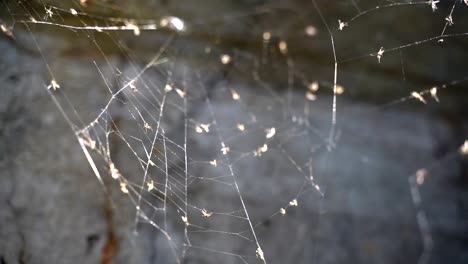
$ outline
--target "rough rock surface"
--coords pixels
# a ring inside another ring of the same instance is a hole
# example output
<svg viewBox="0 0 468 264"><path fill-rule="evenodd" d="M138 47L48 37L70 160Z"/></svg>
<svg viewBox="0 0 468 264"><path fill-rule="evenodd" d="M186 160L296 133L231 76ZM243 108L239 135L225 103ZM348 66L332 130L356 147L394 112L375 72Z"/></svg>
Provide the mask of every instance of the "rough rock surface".
<svg viewBox="0 0 468 264"><path fill-rule="evenodd" d="M407 96L407 87L391 88L401 84L401 62L398 56L385 55L390 62L382 73L374 69L375 61L360 67L343 66L340 70L341 81L352 87L346 92L352 96L338 96L338 117L334 145L329 145L332 98L321 90L320 99L306 104L303 89L264 89L261 82L246 82L241 70L218 66L213 71L211 62L184 59L185 46L204 47L206 40L188 40L181 37L171 43L169 61L147 71L135 84L139 87L149 84L162 90L169 79L178 87L191 86L186 120L181 109L184 100L174 92L168 95L166 108L160 125L167 137L179 146L172 145L168 170L175 178L183 165L184 121L189 120L188 144L189 172L192 177L188 197L195 208L189 209L190 235L193 247L188 250L183 263L260 263L248 223L243 219L241 194L268 263L416 263L424 250L423 235L431 235L430 263L468 263L467 243L468 223L467 160L457 152L468 132L463 109L454 114L439 110L439 106L407 107L403 104L385 105L380 104ZM135 225L136 206L128 195L121 192L119 184L108 175L109 164L95 153L91 154L104 178L102 185L94 174L69 123L64 118L47 90L50 77L41 54L33 53L34 43L25 32L18 31L16 41L23 45L17 46L7 37L0 37L0 184L0 263L175 263L167 238L157 228L140 219ZM89 125L110 99L109 89L120 87L139 74L168 36L155 34L141 40L140 58L129 58L113 53L97 59L84 40L71 41L45 31L36 35L51 70L62 87L55 94L74 125ZM461 70L456 62L466 57L466 50L456 48L447 53L436 53L405 66L408 80L420 84L436 80L453 79ZM142 175L136 158L121 140L112 141L112 158L123 175L136 186L141 185ZM330 48L328 37L322 34L312 51L298 47L306 56L318 57L311 61L298 59L298 65L308 65L319 75L330 76L330 56L317 55ZM109 110L125 135L137 135L143 126L125 107L117 101ZM184 243L184 224L180 212L173 208L167 211L167 231L174 243ZM223 184L207 180L229 172L216 130L231 151L229 155L234 175ZM422 168L428 173L419 189L422 203L420 207L414 204L410 182ZM142 89L140 109L150 109L162 96L153 97ZM196 133L193 123L213 123L213 117L217 120L208 133ZM422 233L418 215L421 211L425 214L429 223L429 234ZM235 214L203 217L200 208L213 212L242 211ZM149 192L145 197L152 205L160 205L159 196ZM370 47L359 44L350 55L369 52ZM403 57L410 60L428 52L422 48ZM265 129L276 127L276 135L270 140L265 140ZM232 87L242 96L242 104L231 100ZM337 43L347 43L355 36L349 31ZM159 113L141 111L141 116L148 121ZM127 12L141 13L139 1L128 1L136 4ZM245 32L246 23L231 28L233 32ZM125 89L119 99L132 97L132 89ZM246 125L246 133L239 133L236 127L240 122ZM258 148L268 142L268 151L259 155ZM311 174L324 196L310 184ZM194 226L223 232L204 233ZM163 224L159 214L154 213L152 220ZM218 160L217 168L206 164L211 160ZM296 197L297 207L288 205ZM448 109L457 108L449 100ZM273 73L285 75L282 68ZM370 104L369 97L378 103ZM359 23L353 30L360 31Z"/></svg>

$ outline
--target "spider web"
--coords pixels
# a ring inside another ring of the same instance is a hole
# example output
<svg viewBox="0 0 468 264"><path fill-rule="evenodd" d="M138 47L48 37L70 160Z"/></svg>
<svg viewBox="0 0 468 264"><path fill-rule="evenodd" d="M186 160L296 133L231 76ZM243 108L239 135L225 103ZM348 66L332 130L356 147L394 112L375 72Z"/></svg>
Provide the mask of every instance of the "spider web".
<svg viewBox="0 0 468 264"><path fill-rule="evenodd" d="M392 118L379 115L390 109L410 107L426 109L451 96L450 92L463 85L468 78L465 73L442 71L439 76L421 80L419 72L410 72L406 65L419 60L411 69L432 72L419 56L434 58L439 50L464 44L467 4L462 1L341 1L331 4L326 1L282 1L275 3L244 3L224 9L217 14L204 10L191 17L189 4L172 9L154 2L137 5L134 9L104 1L3 1L2 28L4 35L21 48L39 56L44 65L44 88L72 130L83 153L109 202L114 219L122 218L123 225L137 237L154 230L156 263L285 263L301 252L304 229L304 219L309 219L314 231L310 259L319 261L321 220L327 200L327 186L332 184L330 179L345 175L336 161L340 155L345 160L353 156L340 141L348 123L355 125L364 117L383 122ZM402 176L409 179L409 194L415 207L415 217L421 236L421 254L417 256L419 263L429 263L434 245L428 217L422 206L420 187L431 168L439 164L433 163ZM429 30L419 28L417 21L405 28L378 17L386 14L411 21L411 16L430 20L434 27ZM355 100L369 95L377 103L361 112L355 110L343 97ZM381 74L380 70L397 77L385 85L366 72ZM277 241L289 233L296 233L297 241ZM283 259L269 258L289 246ZM458 61L453 67L464 69L466 62ZM466 143L454 153L466 153ZM377 163L366 157L369 169ZM389 38L383 32L393 32L397 37Z"/></svg>

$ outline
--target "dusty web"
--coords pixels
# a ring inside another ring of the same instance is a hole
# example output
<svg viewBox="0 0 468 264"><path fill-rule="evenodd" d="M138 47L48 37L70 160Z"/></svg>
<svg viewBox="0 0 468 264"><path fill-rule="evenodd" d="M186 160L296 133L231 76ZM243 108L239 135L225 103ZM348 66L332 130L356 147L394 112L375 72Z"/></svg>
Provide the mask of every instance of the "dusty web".
<svg viewBox="0 0 468 264"><path fill-rule="evenodd" d="M368 1L344 0L331 4L326 1L287 1L260 4L244 3L219 12L203 11L193 14L182 8L158 7L153 2L129 7L106 1L2 1L1 30L6 37L20 47L40 57L44 65L44 89L71 128L86 159L113 207L126 206L112 200L124 196L132 211L120 217L129 219L128 224L136 237L149 226L156 231L159 263L286 263L273 257L278 249L271 241L291 229L297 230L300 222L311 215L297 213L302 210L318 212L312 226L319 231L330 177L340 178L336 171L336 154L342 147L343 123L359 122L360 117L346 114L350 105L341 106L341 98L355 99L369 96L375 105L363 112L363 116L377 116L382 112L410 106L420 109L430 108L450 97L450 90L460 90L468 78L463 71L467 62L455 65L460 71L421 80L421 73L427 70L424 60L415 63L417 56L434 57L437 52L466 42L466 1ZM415 207L414 217L421 236L422 253L417 257L419 263L429 263L434 245L429 218L424 210L420 188L436 163L430 163L401 176L409 179L409 194ZM363 64L378 70L369 70L368 75L385 73L397 80L387 85L380 84L363 72ZM378 18L387 15L415 23L408 26ZM68 70L77 76L83 66L89 74L70 81L63 72ZM424 29L411 19L412 15L433 25L430 29ZM314 235L310 251L317 252L320 235ZM284 242L294 251L300 240ZM453 155L466 154L466 142ZM272 221L281 221L280 227L266 228ZM85 96L94 103L84 103L76 98ZM372 98L378 90L383 94L376 99ZM392 30L396 37L385 36ZM71 60L72 66L63 65Z"/></svg>

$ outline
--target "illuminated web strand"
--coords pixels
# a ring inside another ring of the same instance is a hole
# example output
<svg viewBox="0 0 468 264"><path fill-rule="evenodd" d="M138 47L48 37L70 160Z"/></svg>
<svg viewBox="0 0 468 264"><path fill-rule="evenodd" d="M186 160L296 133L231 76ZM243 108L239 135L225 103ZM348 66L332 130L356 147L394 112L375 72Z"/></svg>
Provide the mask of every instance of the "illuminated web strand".
<svg viewBox="0 0 468 264"><path fill-rule="evenodd" d="M244 256L237 254L236 254L229 252L212 249L198 246L192 245L189 247L201 250L204 250L210 252L217 253L230 256L235 257L241 260L244 264L248 264L248 262L244 258L248 256Z"/></svg>
<svg viewBox="0 0 468 264"><path fill-rule="evenodd" d="M30 23L31 24L37 24L54 26L75 30L94 30L99 32L100 31L134 31L136 26L140 30L156 30L160 28L155 24L146 24L135 26L130 25L118 26L76 26L64 24L56 23L45 21L35 21L21 20L20 23L26 24Z"/></svg>
<svg viewBox="0 0 468 264"><path fill-rule="evenodd" d="M101 16L94 14L87 13L83 11L77 11L75 8L73 12L72 9L65 9L60 7L49 5L50 8L69 14L71 14L75 16L83 16L89 18L108 21L115 22L120 22L122 23L127 22L133 20L132 18L112 17L113 16L106 17L108 16ZM140 19L139 17L138 21L142 22L145 24L156 24L156 21L153 19ZM82 7L78 5L80 8Z"/></svg>
<svg viewBox="0 0 468 264"><path fill-rule="evenodd" d="M385 53L398 50L407 48L420 45L423 44L433 41L447 38L464 36L468 36L468 32L462 32L464 33L459 33L440 35L432 37L422 40L414 42L413 42L399 46L387 49L385 49ZM339 64L343 63L353 61L364 58L375 56L375 52L370 54L362 55L361 56L345 59L338 61Z"/></svg>
<svg viewBox="0 0 468 264"><path fill-rule="evenodd" d="M440 35L441 36L443 36L444 35L446 30L448 26L452 25L453 21L452 15L454 11L456 4L459 1L455 0L454 1L454 2L451 9L449 14L446 18L446 22Z"/></svg>
<svg viewBox="0 0 468 264"><path fill-rule="evenodd" d="M122 139L129 148L135 157L136 157L140 160L137 153L136 152L133 148L131 144L123 137L119 131L117 131L121 136ZM176 193L174 191L172 194L181 201L183 201L185 200ZM175 200L171 199L170 199L173 203L175 205L182 211L184 211L184 209L182 207L178 206ZM145 164L140 164L142 168L143 171L146 171L144 165L149 163L143 163ZM175 184L173 187L173 188L183 193ZM143 189L145 187L138 185L139 189ZM158 166L155 167L159 169L162 171L164 171ZM166 170L166 174L169 178L169 176ZM165 197L166 199L167 197L167 193ZM167 183L166 187L166 189L168 185ZM176 181L178 180L172 179ZM165 163L166 165L168 164L166 163Z"/></svg>
<svg viewBox="0 0 468 264"><path fill-rule="evenodd" d="M187 132L188 125L187 120L188 122L187 109L187 84L184 84L183 108L184 109L183 114L184 112L184 161L185 171L184 169L185 175L185 218L188 222L188 170L187 149L187 138L188 130ZM189 247L191 244L188 233L188 226L184 224L184 231L185 239Z"/></svg>
<svg viewBox="0 0 468 264"><path fill-rule="evenodd" d="M172 239L168 233L157 224L157 223L150 219L145 215L141 216L151 225L153 226L163 234L166 238L170 244L170 247L175 259L178 264L181 264L181 261L176 251L177 247L177 246Z"/></svg>
<svg viewBox="0 0 468 264"><path fill-rule="evenodd" d="M165 137L166 139L165 135L163 138L164 160L165 159L164 165L165 163L165 177L164 190L163 195L164 195L163 199L163 204L165 211L163 220L164 222L164 229L167 230L167 199L168 179L169 175L168 170L167 154L166 149L166 142ZM165 134L164 129L162 132L163 135Z"/></svg>
<svg viewBox="0 0 468 264"><path fill-rule="evenodd" d="M78 131L78 133L80 133L87 130L91 127L95 125L102 116L108 109L110 106L112 102L117 96L119 94L123 91L129 87L132 81L135 81L141 77L144 72L145 72L156 63L167 47L172 40L173 36L173 35L169 37L161 48L156 55L152 58L150 62L146 64L144 68L128 83L124 85L117 92L113 93L112 97L108 102L106 105L94 120L88 125Z"/></svg>
<svg viewBox="0 0 468 264"><path fill-rule="evenodd" d="M65 119L67 123L73 131L75 131L75 137L80 145L88 162L105 193L108 194L108 191L105 185L97 167L86 148L83 143L82 140L76 132L74 123L73 123L68 115L65 111L62 106L58 101L54 94L46 87L46 88L54 103L57 107L62 115ZM35 45L40 54L41 57L46 66L48 72L52 80L55 80L55 78L52 70L42 51L42 50L36 38L29 27L29 26L25 25L32 38ZM4 5L9 9L5 1L4 0ZM76 110L73 108L75 110L74 113L77 114Z"/></svg>
<svg viewBox="0 0 468 264"><path fill-rule="evenodd" d="M433 2L430 0L428 1L420 1L400 2L402 3L395 2L388 4L384 5L380 5L363 11L359 11L359 13L353 17L343 23L350 25L349 24L352 22L361 17L370 13L388 8L400 6L419 5L427 5ZM356 1L352 0L350 1L354 2Z"/></svg>
<svg viewBox="0 0 468 264"><path fill-rule="evenodd" d="M162 101L160 108L160 111L157 123L157 126L155 130L155 134L152 141L151 148L148 154L147 155L147 162L142 182L142 186L144 186L147 181L149 167L153 152L154 147L159 133L159 129L161 121L163 114L165 101L166 99L166 95L164 95ZM138 196L137 210L135 220L135 231L137 227L138 217L140 210L140 205L142 194L140 189Z"/></svg>
<svg viewBox="0 0 468 264"><path fill-rule="evenodd" d="M308 177L301 167L297 163L290 154L288 154L286 150L281 146L287 142L280 142L277 146L280 150L283 155L287 157L287 158L291 163L297 170L302 175L304 176L306 180L310 183L313 188L318 191L321 196L324 197L324 193L320 189L320 187L311 176L310 174L309 177ZM247 155L241 155L238 160L233 161L235 162L229 163L232 165L231 166L241 160L241 159L251 155L251 153L247 153ZM239 100L239 102L243 107L247 109L248 108L242 100ZM265 130L267 128L261 125L261 130ZM254 115L253 113L247 110L248 114L250 115ZM289 106L286 110L290 111ZM258 120L256 123L260 124ZM315 129L314 132L318 133Z"/></svg>
<svg viewBox="0 0 468 264"><path fill-rule="evenodd" d="M228 155L223 155L227 165L229 169L229 172L232 177L233 178L235 187L241 203L248 222L251 229L252 235L254 236L255 242L257 246L257 250L262 250L257 238L257 236L254 228L249 216L242 194L241 194L239 186L231 164ZM209 110L210 114L212 118L215 130L222 147L225 148L226 146L220 133L216 125L217 123L215 114L211 104L210 99L208 96L205 96L206 100ZM261 260L262 260L264 264L266 264L266 258L265 258L262 253ZM202 85L202 89L204 90L205 95L206 95L206 90Z"/></svg>
<svg viewBox="0 0 468 264"><path fill-rule="evenodd" d="M317 4L315 0L312 0L312 2L319 15L327 30L328 31L332 47L334 63L334 69L333 88L333 92L332 115L332 122L328 140L329 147L330 149L334 147L335 145L335 141L334 143L335 137L336 122L337 108L337 86L338 66L337 57L335 47L333 33L330 28Z"/></svg>
<svg viewBox="0 0 468 264"><path fill-rule="evenodd" d="M241 232L231 232L219 230L208 229L197 225L191 224L189 225L192 227L197 229L199 230L191 230L190 233L214 233L226 235L236 236L244 240L246 240L250 242L254 242L253 240L243 235L241 235Z"/></svg>
<svg viewBox="0 0 468 264"><path fill-rule="evenodd" d="M437 86L417 92L420 96L431 94L431 92L434 88L437 90L447 89L461 83L468 81L468 76L462 79L456 80L455 80L445 84ZM409 96L403 97L399 99L386 103L384 105L377 107L378 110L400 103L410 100L414 100L415 98L414 96L410 95Z"/></svg>

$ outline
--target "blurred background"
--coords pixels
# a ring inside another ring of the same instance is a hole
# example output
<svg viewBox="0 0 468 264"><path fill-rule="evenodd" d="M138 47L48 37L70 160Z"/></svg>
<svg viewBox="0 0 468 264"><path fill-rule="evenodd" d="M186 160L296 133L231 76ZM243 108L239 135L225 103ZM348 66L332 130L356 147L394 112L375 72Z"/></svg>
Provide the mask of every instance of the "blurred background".
<svg viewBox="0 0 468 264"><path fill-rule="evenodd" d="M0 1L0 264L23 263L416 263L468 263L468 99L467 4L463 1L271 0L200 1L144 0Z"/></svg>

